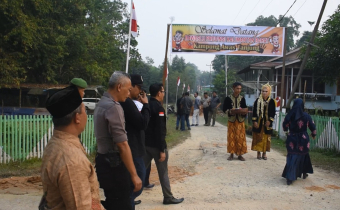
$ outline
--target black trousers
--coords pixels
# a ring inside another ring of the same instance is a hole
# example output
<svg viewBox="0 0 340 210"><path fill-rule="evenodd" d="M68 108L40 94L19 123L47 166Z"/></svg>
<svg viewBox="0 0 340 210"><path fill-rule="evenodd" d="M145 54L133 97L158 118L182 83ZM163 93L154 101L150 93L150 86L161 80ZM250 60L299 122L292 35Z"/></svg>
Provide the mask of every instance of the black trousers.
<svg viewBox="0 0 340 210"><path fill-rule="evenodd" d="M130 175L123 162L119 166L115 167L111 167L105 158L105 155L97 154L95 161L96 163L96 171L100 187L104 190L104 194L107 199L102 203L106 210L115 210L117 209L122 210L132 210L131 202L130 197L132 192L131 189L132 182L131 181Z"/></svg>
<svg viewBox="0 0 340 210"><path fill-rule="evenodd" d="M205 124L208 124L208 119L209 107L205 107L207 108L203 108L203 112L204 116ZM209 123L210 125L210 122Z"/></svg>

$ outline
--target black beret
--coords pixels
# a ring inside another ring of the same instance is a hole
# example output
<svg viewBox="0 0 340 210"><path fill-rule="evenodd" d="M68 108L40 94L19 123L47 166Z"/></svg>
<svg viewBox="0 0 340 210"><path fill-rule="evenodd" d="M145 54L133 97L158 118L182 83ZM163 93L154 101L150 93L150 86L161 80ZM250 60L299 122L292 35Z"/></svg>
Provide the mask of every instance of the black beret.
<svg viewBox="0 0 340 210"><path fill-rule="evenodd" d="M69 87L63 89L57 92L49 97L46 103L46 107L47 109L53 117L54 118L61 118L72 112L80 106L82 102L82 99L79 93L77 88L73 86L69 86Z"/></svg>

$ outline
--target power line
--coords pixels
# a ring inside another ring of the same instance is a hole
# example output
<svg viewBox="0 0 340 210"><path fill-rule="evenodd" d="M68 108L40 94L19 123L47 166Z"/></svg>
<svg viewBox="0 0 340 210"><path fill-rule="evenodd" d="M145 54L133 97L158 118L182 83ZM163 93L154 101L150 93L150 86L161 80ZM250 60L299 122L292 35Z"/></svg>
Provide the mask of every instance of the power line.
<svg viewBox="0 0 340 210"><path fill-rule="evenodd" d="M295 0L288 10L287 11L281 18L277 23L276 25L278 25L289 11L295 3L297 0Z"/></svg>
<svg viewBox="0 0 340 210"><path fill-rule="evenodd" d="M247 0L245 0L243 4L236 17L234 18L233 22L233 24L235 20L238 16L241 11L242 11L243 7L245 4Z"/></svg>
<svg viewBox="0 0 340 210"><path fill-rule="evenodd" d="M296 12L293 16L294 17L302 7L305 3L307 0L304 1L304 2Z"/></svg>
<svg viewBox="0 0 340 210"><path fill-rule="evenodd" d="M244 21L245 23L246 21L249 16L253 11L258 4L261 0L259 0L255 6L253 8Z"/></svg>
<svg viewBox="0 0 340 210"><path fill-rule="evenodd" d="M263 13L266 9L272 2L274 0L270 1L270 2L264 9L260 14L264 14Z"/></svg>

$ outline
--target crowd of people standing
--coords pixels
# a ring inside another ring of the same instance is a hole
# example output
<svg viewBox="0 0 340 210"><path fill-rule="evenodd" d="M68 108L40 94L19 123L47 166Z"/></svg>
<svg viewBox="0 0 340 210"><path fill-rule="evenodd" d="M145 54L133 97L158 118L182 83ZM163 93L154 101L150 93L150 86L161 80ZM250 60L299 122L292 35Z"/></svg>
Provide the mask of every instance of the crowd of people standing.
<svg viewBox="0 0 340 210"><path fill-rule="evenodd" d="M117 209L128 210L135 209L135 205L140 204L142 200L135 200L143 192L143 188L151 188L149 177L151 161L155 161L163 196L163 204L177 204L183 202L185 198L175 198L171 190L168 171L168 165L169 155L166 140L166 116L162 103L164 96L164 86L160 83L154 83L149 88L151 98L147 99L143 84L143 79L141 75L116 72L110 76L107 92L103 95L94 112L94 128L97 145L97 151L94 168L86 156L85 151L78 137L86 126L87 116L82 99L87 83L79 78L72 80L70 86L50 96L45 106L52 116L54 127L54 132L45 149L41 170L41 176L44 194L39 205L39 209L109 209ZM287 133L286 147L287 151L286 165L281 176L286 178L288 186L299 177L305 179L313 170L309 154L309 136L307 132L307 128L311 129L313 139L316 135L315 125L310 116L303 111L304 106L302 99L295 99L293 107L284 119L283 128ZM234 160L234 153L240 161L245 161L243 155L247 153L247 149L244 120L248 112L246 100L241 94L242 84L237 82L233 86L233 93L225 98L222 111L228 114L227 151L230 155L228 161ZM270 152L271 135L273 131L273 123L275 115L275 102L271 97L271 87L268 83L261 87L261 93L254 103L252 120L253 134L251 149L257 152L257 160L267 160L267 152ZM177 115L176 130L180 125L180 130L185 131L185 125L190 131L189 115L193 106L192 126L199 126L199 113L203 108L205 126L215 126L216 115L218 108L222 105L215 90L210 98L206 92L201 99L196 91L193 102L189 97L189 93L184 93L181 98L177 100ZM99 187L104 190L105 200L100 200Z"/></svg>

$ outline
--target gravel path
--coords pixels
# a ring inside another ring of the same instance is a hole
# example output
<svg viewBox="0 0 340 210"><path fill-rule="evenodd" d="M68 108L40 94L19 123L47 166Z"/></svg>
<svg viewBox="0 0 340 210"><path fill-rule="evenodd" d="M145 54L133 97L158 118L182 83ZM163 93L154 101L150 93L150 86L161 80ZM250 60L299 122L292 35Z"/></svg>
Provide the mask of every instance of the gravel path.
<svg viewBox="0 0 340 210"><path fill-rule="evenodd" d="M273 150L267 154L269 160L256 160L256 152L250 150L251 139L247 138L248 148L248 153L243 156L247 160L243 162L236 159L227 162L226 143L227 128L218 123L215 127L208 127L204 126L192 127L191 137L181 144L170 150L169 173L173 193L175 197L185 197L184 203L166 206L161 203L163 198L160 185L157 181L157 174L154 166L150 180L157 184L153 189L144 191L140 198L143 202L135 208L139 210L178 209L188 210L193 209L245 209L276 209L340 209L340 182L339 175L314 167L314 173L305 180L299 179L289 186L286 185L286 181L281 176L282 171L285 164L285 156ZM0 190L0 209L19 209L36 209L40 199L40 193L29 191L24 195L20 195L20 189L12 189L13 193L9 194L8 190ZM203 123L203 117L199 120Z"/></svg>

